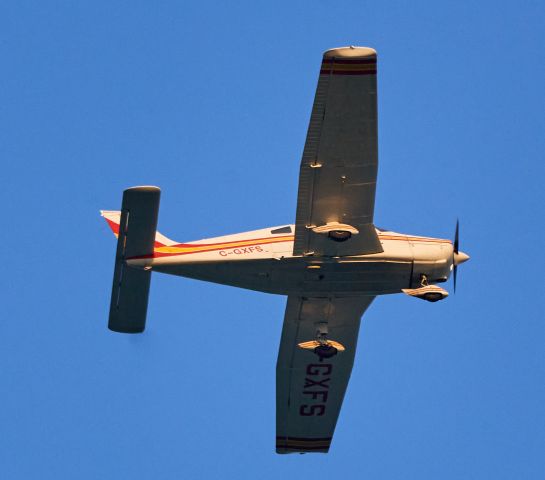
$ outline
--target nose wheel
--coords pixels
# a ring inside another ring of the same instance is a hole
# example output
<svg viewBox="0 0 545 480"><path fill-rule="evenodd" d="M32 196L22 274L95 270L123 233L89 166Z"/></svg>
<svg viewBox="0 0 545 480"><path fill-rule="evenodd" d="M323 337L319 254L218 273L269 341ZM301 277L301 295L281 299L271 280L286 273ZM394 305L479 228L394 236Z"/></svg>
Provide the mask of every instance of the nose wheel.
<svg viewBox="0 0 545 480"><path fill-rule="evenodd" d="M442 294L440 293L433 292L429 292L429 293L424 294L423 299L430 302L436 302L443 299L444 298Z"/></svg>
<svg viewBox="0 0 545 480"><path fill-rule="evenodd" d="M428 280L426 275L421 275L421 287L414 289L402 289L402 292L410 296L418 298L425 300L429 302L436 302L444 299L448 296L448 292L444 289L436 285L432 285L428 284Z"/></svg>

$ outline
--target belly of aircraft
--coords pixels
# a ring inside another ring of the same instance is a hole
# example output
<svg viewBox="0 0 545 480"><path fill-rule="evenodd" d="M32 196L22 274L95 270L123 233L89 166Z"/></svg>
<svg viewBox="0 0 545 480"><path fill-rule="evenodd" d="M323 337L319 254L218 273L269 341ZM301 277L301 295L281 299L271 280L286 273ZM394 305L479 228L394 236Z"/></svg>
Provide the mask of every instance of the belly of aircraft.
<svg viewBox="0 0 545 480"><path fill-rule="evenodd" d="M313 261L309 258L293 257L292 258L221 262L185 263L180 264L154 265L154 271L253 290L284 295L294 294L311 296L330 295L376 295L399 292L403 288L409 288L411 278L412 262L408 261L354 259L345 258L333 261Z"/></svg>

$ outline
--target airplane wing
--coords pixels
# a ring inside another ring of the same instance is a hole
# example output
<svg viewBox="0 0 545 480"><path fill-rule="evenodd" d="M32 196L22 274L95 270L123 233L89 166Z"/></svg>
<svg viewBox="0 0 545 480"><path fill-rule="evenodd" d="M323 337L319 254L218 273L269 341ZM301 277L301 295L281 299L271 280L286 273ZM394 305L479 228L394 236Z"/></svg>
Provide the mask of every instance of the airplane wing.
<svg viewBox="0 0 545 480"><path fill-rule="evenodd" d="M371 48L347 47L325 51L323 58L300 170L294 249L294 255L306 255L341 256L383 252L373 224L374 202L378 162L377 145L377 109L376 52ZM325 226L329 223L352 226L357 232L344 242L335 242L330 239L327 232L317 233L312 228Z"/></svg>
<svg viewBox="0 0 545 480"><path fill-rule="evenodd" d="M361 317L374 298L374 296L337 298L312 298L288 296L277 365L276 395L277 414L276 453L313 452L328 452L352 369ZM327 338L339 350L337 354L329 358L320 357L313 349L313 341L327 329Z"/></svg>

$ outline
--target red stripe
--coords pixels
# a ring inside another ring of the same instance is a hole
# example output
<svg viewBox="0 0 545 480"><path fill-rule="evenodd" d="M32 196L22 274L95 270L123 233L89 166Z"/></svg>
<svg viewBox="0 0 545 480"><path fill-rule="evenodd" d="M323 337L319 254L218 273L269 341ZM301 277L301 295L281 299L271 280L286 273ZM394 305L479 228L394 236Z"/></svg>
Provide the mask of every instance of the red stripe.
<svg viewBox="0 0 545 480"><path fill-rule="evenodd" d="M362 71L336 71L322 70L321 69L320 74L344 75L376 75L377 71L376 70Z"/></svg>
<svg viewBox="0 0 545 480"><path fill-rule="evenodd" d="M414 237L398 236L394 236L378 234L379 239L387 241L391 240L398 241L406 241L416 243L436 243L449 244L453 243L449 240L439 239L432 239L434 238L427 239Z"/></svg>
<svg viewBox="0 0 545 480"><path fill-rule="evenodd" d="M212 246L218 245L220 244L225 245L249 241L268 240L276 238L274 237L262 237L264 238L250 239L252 238L246 239L242 239L230 241L226 241L211 243L210 244L204 243L187 243L189 244L181 243L173 245L169 245L169 247L178 247L189 248L193 247Z"/></svg>
<svg viewBox="0 0 545 480"><path fill-rule="evenodd" d="M105 219L110 227L114 233L114 234L119 235L119 224L118 224L111 220L105 217ZM156 240L154 242L154 247L156 248L163 247L166 245Z"/></svg>
<svg viewBox="0 0 545 480"><path fill-rule="evenodd" d="M111 229L115 234L119 234L119 224L116 223L109 219L105 217L104 217Z"/></svg>
<svg viewBox="0 0 545 480"><path fill-rule="evenodd" d="M370 57L366 58L360 58L350 59L342 58L344 59L338 58L330 58L324 59L322 63L330 65L332 64L355 65L363 65L376 64L377 62L376 57Z"/></svg>
<svg viewBox="0 0 545 480"><path fill-rule="evenodd" d="M318 446L314 447L310 446L297 446L279 445L277 444L276 448L279 450L285 450L306 451L328 451L330 447L329 446L323 447L325 446Z"/></svg>
<svg viewBox="0 0 545 480"><path fill-rule="evenodd" d="M155 252L151 255L138 256L127 258L127 260L136 259L152 258L156 258L168 256L175 256L191 254L205 253L213 251L233 249L236 248L244 248L257 245L262 245L264 242L256 242L258 243L247 244L239 246L224 246L203 250L194 251L186 252ZM292 242L294 240L281 240L273 242L267 242L267 244L288 242ZM195 246L194 244L189 246ZM258 253L257 251L252 253ZM199 245L195 245L198 247Z"/></svg>
<svg viewBox="0 0 545 480"><path fill-rule="evenodd" d="M304 441L331 441L332 437L315 438L303 437L298 437L282 436L278 436L276 437L277 441L283 440Z"/></svg>

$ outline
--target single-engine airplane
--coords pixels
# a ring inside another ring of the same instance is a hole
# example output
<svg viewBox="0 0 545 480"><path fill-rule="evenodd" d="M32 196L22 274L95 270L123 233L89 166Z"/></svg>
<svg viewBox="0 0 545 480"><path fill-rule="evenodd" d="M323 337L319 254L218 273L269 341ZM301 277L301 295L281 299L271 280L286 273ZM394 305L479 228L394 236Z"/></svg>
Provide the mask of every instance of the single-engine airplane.
<svg viewBox="0 0 545 480"><path fill-rule="evenodd" d="M151 275L153 271L288 296L277 364L276 385L276 449L278 453L328 452L353 364L361 317L376 296L403 292L411 296L433 302L447 298L448 292L435 284L447 281L452 271L455 289L457 266L470 258L459 247L457 223L454 243L448 240L398 233L374 227L373 218L378 159L377 150L377 56L374 49L361 47L345 47L328 50L324 53L301 164L295 225L283 225L237 234L183 243L173 241L156 231L160 196L159 188L151 186L135 187L124 190L121 211L101 211L103 216L118 237L108 328L116 332L137 333L144 332Z"/></svg>

